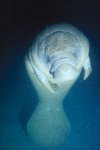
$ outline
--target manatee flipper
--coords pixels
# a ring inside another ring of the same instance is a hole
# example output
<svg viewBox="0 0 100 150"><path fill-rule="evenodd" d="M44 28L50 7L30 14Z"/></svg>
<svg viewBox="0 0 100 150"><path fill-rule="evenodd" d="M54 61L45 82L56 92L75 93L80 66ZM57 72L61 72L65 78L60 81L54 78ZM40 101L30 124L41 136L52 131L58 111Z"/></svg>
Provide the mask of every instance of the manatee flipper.
<svg viewBox="0 0 100 150"><path fill-rule="evenodd" d="M87 79L90 74L92 70L89 56L88 55L84 62L83 67L85 72L84 79L85 81Z"/></svg>

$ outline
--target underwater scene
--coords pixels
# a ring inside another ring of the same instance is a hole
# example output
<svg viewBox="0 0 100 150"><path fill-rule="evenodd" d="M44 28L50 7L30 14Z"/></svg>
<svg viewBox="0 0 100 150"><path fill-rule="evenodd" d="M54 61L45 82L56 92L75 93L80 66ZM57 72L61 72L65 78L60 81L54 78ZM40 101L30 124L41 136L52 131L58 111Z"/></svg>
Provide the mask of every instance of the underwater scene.
<svg viewBox="0 0 100 150"><path fill-rule="evenodd" d="M2 38L0 49L0 61L1 59L0 68L0 150L100 150L100 51L99 53L100 45L100 33L98 17L99 11L98 6L93 4L89 5L91 3L84 3L80 9L81 3L78 1L72 5L70 1L66 7L66 2L62 3L59 0L55 5L51 2L40 2L39 4L34 2L11 2L5 1L5 3L1 5L2 12L1 13L2 19L1 28L2 30L0 31ZM95 13L92 11L94 7ZM67 16L64 16L65 12ZM45 15L47 11L47 16Z"/></svg>

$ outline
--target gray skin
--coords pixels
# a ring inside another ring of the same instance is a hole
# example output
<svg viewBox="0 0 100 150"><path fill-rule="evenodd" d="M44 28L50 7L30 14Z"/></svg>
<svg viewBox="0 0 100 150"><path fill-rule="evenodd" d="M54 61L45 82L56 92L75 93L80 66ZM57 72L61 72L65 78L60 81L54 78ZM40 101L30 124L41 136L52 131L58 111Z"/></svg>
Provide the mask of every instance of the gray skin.
<svg viewBox="0 0 100 150"><path fill-rule="evenodd" d="M42 84L49 90L53 92L56 92L52 88L51 84L55 84L58 86L62 85L63 83L73 79L80 74L80 70L83 68L85 73L84 77L84 81L89 76L92 70L89 55L89 44L87 39L79 30L72 26L67 24L64 24L60 25L56 25L49 27L42 32L36 39L33 44L30 50L29 56L26 58L26 62L28 66L31 70L37 77Z"/></svg>

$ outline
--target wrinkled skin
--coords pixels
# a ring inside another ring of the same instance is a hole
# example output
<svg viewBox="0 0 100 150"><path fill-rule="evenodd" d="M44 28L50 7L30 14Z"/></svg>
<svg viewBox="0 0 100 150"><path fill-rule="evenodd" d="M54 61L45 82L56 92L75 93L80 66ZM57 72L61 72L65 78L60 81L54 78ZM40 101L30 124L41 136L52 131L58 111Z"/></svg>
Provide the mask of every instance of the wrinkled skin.
<svg viewBox="0 0 100 150"><path fill-rule="evenodd" d="M66 82L66 84L68 80L72 80L78 76L80 71L83 67L85 73L84 77L84 81L90 75L92 68L91 70L91 65L89 57L89 46L88 41L86 38L80 31L73 27L69 25L65 24L61 25L58 25L52 26L48 28L37 37L30 50L29 56L27 60L26 58L27 64L28 66L31 70L37 77L42 84L48 89L53 92L55 92L52 88L51 84L55 84L59 86Z"/></svg>

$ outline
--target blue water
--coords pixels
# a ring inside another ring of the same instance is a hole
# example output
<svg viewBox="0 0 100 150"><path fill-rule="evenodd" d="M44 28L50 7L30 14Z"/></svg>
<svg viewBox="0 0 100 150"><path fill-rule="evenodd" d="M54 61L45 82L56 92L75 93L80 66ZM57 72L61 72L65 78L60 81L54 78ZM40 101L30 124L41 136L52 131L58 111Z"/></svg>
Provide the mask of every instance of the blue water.
<svg viewBox="0 0 100 150"><path fill-rule="evenodd" d="M13 64L10 70L4 77L3 76L1 81L0 96L0 150L42 150L43 148L38 146L32 141L31 140L27 134L26 129L26 125L29 118L31 114L34 110L38 102L38 98L29 78L26 73L23 59L19 60L21 61L18 60ZM94 48L93 50L90 54L92 66L93 70L89 78L85 81L81 80L83 79L83 72L78 80L71 90L69 92L64 101L64 107L66 114L67 114L70 121L72 130L68 139L66 139L66 143L60 147L57 148L57 150L92 150L96 150L100 149L100 95L99 91L100 87L100 69L99 71L100 65L98 56L95 52L94 54Z"/></svg>

